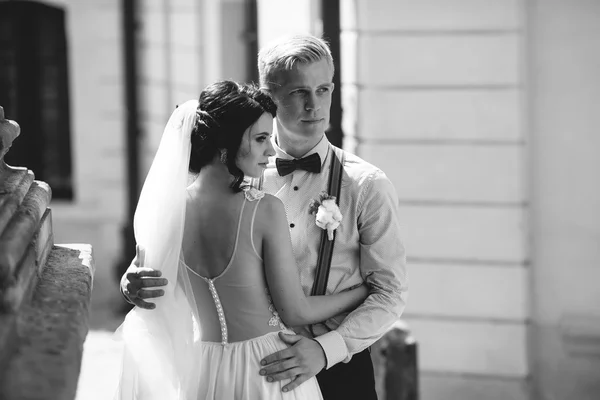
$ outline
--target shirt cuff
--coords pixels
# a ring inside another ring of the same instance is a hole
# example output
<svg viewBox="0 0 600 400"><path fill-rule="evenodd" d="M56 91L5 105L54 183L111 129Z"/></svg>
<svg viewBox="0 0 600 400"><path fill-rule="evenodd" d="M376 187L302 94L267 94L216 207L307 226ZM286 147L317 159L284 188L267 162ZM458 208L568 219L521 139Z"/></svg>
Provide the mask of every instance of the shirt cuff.
<svg viewBox="0 0 600 400"><path fill-rule="evenodd" d="M326 369L328 369L347 358L348 354L348 349L342 336L336 331L331 331L315 338L314 338L322 347L326 357Z"/></svg>

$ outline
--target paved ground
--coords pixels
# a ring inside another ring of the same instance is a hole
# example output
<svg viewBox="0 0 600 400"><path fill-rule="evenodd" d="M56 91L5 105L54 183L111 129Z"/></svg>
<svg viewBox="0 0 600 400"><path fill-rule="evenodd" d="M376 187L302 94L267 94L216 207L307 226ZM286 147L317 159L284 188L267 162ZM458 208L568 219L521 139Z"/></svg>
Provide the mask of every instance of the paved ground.
<svg viewBox="0 0 600 400"><path fill-rule="evenodd" d="M119 343L112 339L113 332L98 330L94 330L89 332L84 346L84 350L76 400L111 400L113 398L120 369L120 350Z"/></svg>
<svg viewBox="0 0 600 400"><path fill-rule="evenodd" d="M92 303L90 315L90 329L85 342L76 400L112 400L120 371L121 353L120 343L113 339L114 330L121 324L124 316L115 311L123 304L116 285L111 282L95 282L92 297Z"/></svg>

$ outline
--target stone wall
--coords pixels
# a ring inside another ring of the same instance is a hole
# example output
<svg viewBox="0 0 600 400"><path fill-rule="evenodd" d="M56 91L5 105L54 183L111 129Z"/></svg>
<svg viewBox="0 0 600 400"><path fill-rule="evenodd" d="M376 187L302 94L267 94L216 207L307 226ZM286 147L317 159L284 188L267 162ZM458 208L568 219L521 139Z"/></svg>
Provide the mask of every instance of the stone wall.
<svg viewBox="0 0 600 400"><path fill-rule="evenodd" d="M21 399L74 399L82 355L83 344L88 328L88 312L92 288L93 266L92 249L90 245L54 245L52 230L52 216L50 208L51 190L47 183L34 180L34 173L26 168L8 166L4 161L4 156L20 132L18 123L4 119L4 110L0 106L0 398L4 400Z"/></svg>
<svg viewBox="0 0 600 400"><path fill-rule="evenodd" d="M531 2L528 11L529 39L528 65L530 113L528 117L532 146L529 152L532 214L530 218L532 273L531 298L532 319L530 361L534 368L532 398L541 400L562 399L595 400L600 398L600 182L598 176L600 169L600 80L598 74L600 63L600 2L593 0L546 0Z"/></svg>
<svg viewBox="0 0 600 400"><path fill-rule="evenodd" d="M384 170L398 191L410 277L409 301L403 316L419 343L420 393L423 400L482 400L527 399L530 371L528 362L529 274L527 247L528 233L525 153L529 150L522 124L523 87L521 66L523 62L523 0L496 1L490 0L343 0L341 4L341 65L344 147Z"/></svg>

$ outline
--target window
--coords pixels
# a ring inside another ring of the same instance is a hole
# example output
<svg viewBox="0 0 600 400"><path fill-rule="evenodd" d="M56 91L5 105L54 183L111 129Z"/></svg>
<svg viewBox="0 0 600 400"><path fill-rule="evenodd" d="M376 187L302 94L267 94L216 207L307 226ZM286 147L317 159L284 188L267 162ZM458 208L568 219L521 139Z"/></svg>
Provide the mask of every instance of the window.
<svg viewBox="0 0 600 400"><path fill-rule="evenodd" d="M36 179L47 182L52 187L53 199L73 199L70 133L70 120L68 90L67 51L64 10L35 2L8 1L0 3L0 104L4 107L6 118L16 120L21 127L21 134L13 143L5 159L8 164L26 167L34 172Z"/></svg>

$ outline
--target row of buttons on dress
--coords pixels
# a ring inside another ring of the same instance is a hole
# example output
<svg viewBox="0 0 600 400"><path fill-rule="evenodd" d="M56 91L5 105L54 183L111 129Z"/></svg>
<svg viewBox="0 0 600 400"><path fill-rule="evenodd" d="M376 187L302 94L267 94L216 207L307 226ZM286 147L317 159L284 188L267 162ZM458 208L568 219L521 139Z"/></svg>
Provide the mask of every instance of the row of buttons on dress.
<svg viewBox="0 0 600 400"><path fill-rule="evenodd" d="M227 327L223 310L216 288L212 279L208 279L209 289L213 298L217 311L219 321L221 328L221 336L222 338L221 343L224 347L228 342L228 334Z"/></svg>

